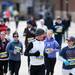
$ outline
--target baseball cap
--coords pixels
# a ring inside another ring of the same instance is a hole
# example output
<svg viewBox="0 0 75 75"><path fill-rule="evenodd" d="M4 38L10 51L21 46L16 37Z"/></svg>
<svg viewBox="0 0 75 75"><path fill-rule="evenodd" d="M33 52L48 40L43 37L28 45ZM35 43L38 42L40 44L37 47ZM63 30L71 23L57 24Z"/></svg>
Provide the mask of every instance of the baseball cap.
<svg viewBox="0 0 75 75"><path fill-rule="evenodd" d="M35 33L35 36L39 36L45 33L46 32L42 29L37 29Z"/></svg>
<svg viewBox="0 0 75 75"><path fill-rule="evenodd" d="M75 41L75 37L73 36L68 37L66 40L69 41Z"/></svg>

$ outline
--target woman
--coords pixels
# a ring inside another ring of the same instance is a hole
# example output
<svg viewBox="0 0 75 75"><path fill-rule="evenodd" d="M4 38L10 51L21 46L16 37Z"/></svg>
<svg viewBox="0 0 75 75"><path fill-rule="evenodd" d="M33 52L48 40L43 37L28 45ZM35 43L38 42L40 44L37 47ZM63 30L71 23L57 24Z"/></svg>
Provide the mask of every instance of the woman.
<svg viewBox="0 0 75 75"><path fill-rule="evenodd" d="M14 40L8 44L6 49L9 54L9 68L11 75L15 74L14 73L16 74L14 75L20 75L18 74L19 72L19 71L21 63L21 56L23 48L23 46L21 42L20 42L18 38L19 36L17 32L14 32L13 34L13 38Z"/></svg>
<svg viewBox="0 0 75 75"><path fill-rule="evenodd" d="M46 71L47 69L46 75L49 75L51 72L51 75L53 75L54 71L54 67L56 62L56 52L59 51L59 45L55 39L53 37L53 30L48 30L47 32L47 36L44 43L45 43L45 61Z"/></svg>

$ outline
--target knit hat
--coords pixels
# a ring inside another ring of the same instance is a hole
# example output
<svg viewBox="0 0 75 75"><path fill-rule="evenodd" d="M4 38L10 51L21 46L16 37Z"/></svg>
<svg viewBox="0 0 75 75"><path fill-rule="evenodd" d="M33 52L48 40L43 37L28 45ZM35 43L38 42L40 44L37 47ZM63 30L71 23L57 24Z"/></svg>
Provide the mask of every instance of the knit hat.
<svg viewBox="0 0 75 75"><path fill-rule="evenodd" d="M35 36L39 36L45 33L43 29L37 29L35 33Z"/></svg>

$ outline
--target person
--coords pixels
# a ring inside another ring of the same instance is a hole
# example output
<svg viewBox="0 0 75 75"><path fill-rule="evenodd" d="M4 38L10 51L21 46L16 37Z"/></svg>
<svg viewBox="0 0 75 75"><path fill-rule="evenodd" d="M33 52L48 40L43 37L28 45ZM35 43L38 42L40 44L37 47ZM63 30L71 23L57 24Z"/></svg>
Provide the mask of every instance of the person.
<svg viewBox="0 0 75 75"><path fill-rule="evenodd" d="M19 22L19 12L15 9L14 8L13 14L16 26L16 30L18 28Z"/></svg>
<svg viewBox="0 0 75 75"><path fill-rule="evenodd" d="M35 30L37 27L36 21L34 16L31 16L30 18L32 25L34 28Z"/></svg>
<svg viewBox="0 0 75 75"><path fill-rule="evenodd" d="M44 30L46 33L48 29L46 25L43 24L45 23L44 19L41 19L39 20L40 24L38 24L37 29L39 28Z"/></svg>
<svg viewBox="0 0 75 75"><path fill-rule="evenodd" d="M75 75L75 37L73 36L71 36L66 39L67 41L67 46L62 49L60 53L60 57L63 62L63 66L62 71L63 75Z"/></svg>
<svg viewBox="0 0 75 75"><path fill-rule="evenodd" d="M3 19L0 19L0 32L6 32L8 27L6 26Z"/></svg>
<svg viewBox="0 0 75 75"><path fill-rule="evenodd" d="M28 44L33 41L34 41L35 35L35 31L37 30L33 27L32 22L33 21L29 20L27 22L27 26L24 31L23 35L25 36L25 48L27 48ZM30 57L28 55L28 68L30 64Z"/></svg>
<svg viewBox="0 0 75 75"><path fill-rule="evenodd" d="M10 42L12 39L12 38L10 34L11 34L11 29L9 28L8 27L6 33L6 37Z"/></svg>
<svg viewBox="0 0 75 75"><path fill-rule="evenodd" d="M0 35L0 75L6 75L7 74L8 64L8 55L6 49L6 47L9 41L5 38L6 34L5 32L1 32Z"/></svg>
<svg viewBox="0 0 75 75"><path fill-rule="evenodd" d="M44 42L45 44L45 53L44 51L45 55L45 61L46 71L47 69L46 75L53 75L54 71L54 67L56 62L56 52L60 51L59 50L59 46L58 42L54 39L53 34L53 29L52 31L51 29L47 31L47 37L46 37Z"/></svg>
<svg viewBox="0 0 75 75"><path fill-rule="evenodd" d="M44 38L44 30L40 29L37 29L35 33L35 40L33 42L29 43L29 44L25 50L24 55L26 56L30 56L30 75L45 75L45 71L44 60L44 40L43 42Z"/></svg>
<svg viewBox="0 0 75 75"><path fill-rule="evenodd" d="M47 13L45 19L45 25L46 25L48 29L52 29L53 25L53 20L50 15L51 14Z"/></svg>
<svg viewBox="0 0 75 75"><path fill-rule="evenodd" d="M62 23L62 19L59 17L57 17L55 24L53 27L54 35L55 39L59 44L61 48L62 42L62 37L64 33L64 29L65 31L64 26Z"/></svg>
<svg viewBox="0 0 75 75"><path fill-rule="evenodd" d="M8 43L7 47L6 48L6 49L9 54L9 70L11 75L15 74L14 73L16 74L14 75L20 75L18 74L19 72L19 71L21 63L21 55L23 51L23 46L21 42L20 42L18 38L19 38L19 36L17 32L14 32L13 35L14 40Z"/></svg>
<svg viewBox="0 0 75 75"><path fill-rule="evenodd" d="M71 25L71 18L68 16L66 16L62 21L63 26L64 24L65 30L64 29L65 33L64 39L66 39L68 36L68 32L69 28Z"/></svg>
<svg viewBox="0 0 75 75"><path fill-rule="evenodd" d="M35 35L35 31L36 31L33 26L32 23L32 21L30 20L27 21L27 26L24 30L23 36L25 36L25 47L27 47L28 43L32 41L33 40L34 40Z"/></svg>

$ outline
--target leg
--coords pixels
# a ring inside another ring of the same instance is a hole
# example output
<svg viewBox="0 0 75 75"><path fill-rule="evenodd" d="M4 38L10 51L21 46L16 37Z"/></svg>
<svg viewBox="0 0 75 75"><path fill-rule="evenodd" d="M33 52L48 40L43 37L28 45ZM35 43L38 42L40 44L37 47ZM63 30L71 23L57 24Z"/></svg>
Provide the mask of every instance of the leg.
<svg viewBox="0 0 75 75"><path fill-rule="evenodd" d="M8 65L8 61L4 61L4 73L6 74L7 73Z"/></svg>
<svg viewBox="0 0 75 75"><path fill-rule="evenodd" d="M69 75L70 74L70 70L67 70L63 69L62 71L62 75Z"/></svg>
<svg viewBox="0 0 75 75"><path fill-rule="evenodd" d="M15 75L18 75L21 63L21 61L16 61L15 64Z"/></svg>
<svg viewBox="0 0 75 75"><path fill-rule="evenodd" d="M53 75L54 71L55 64L56 62L56 58L50 58L49 61L49 74L51 71L51 75Z"/></svg>
<svg viewBox="0 0 75 75"><path fill-rule="evenodd" d="M39 74L37 75L45 75L45 66L43 65L39 68L41 69L37 69L39 70Z"/></svg>
<svg viewBox="0 0 75 75"><path fill-rule="evenodd" d="M0 75L3 75L3 63L4 62L0 61Z"/></svg>
<svg viewBox="0 0 75 75"><path fill-rule="evenodd" d="M30 69L30 75L38 75L37 70L36 72L37 67L33 66L31 66Z"/></svg>
<svg viewBox="0 0 75 75"><path fill-rule="evenodd" d="M9 61L9 70L11 75L15 74L14 73L14 61L10 60Z"/></svg>

